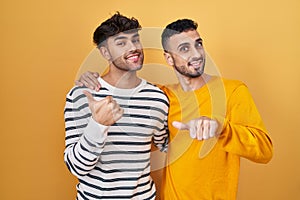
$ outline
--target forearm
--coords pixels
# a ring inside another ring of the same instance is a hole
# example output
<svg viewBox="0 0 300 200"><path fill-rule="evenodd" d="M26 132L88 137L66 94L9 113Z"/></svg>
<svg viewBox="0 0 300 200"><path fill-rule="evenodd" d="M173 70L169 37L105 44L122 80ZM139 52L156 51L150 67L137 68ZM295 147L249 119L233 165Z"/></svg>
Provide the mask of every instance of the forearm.
<svg viewBox="0 0 300 200"><path fill-rule="evenodd" d="M159 131L155 131L154 133L153 142L156 147L162 152L167 152L168 148L169 137L169 133L167 119L167 115L165 115L164 119L164 123L161 124L161 129Z"/></svg>
<svg viewBox="0 0 300 200"><path fill-rule="evenodd" d="M163 139L160 140L155 140L154 138L154 145L162 152L167 152L168 148L168 137L167 135L161 138Z"/></svg>
<svg viewBox="0 0 300 200"><path fill-rule="evenodd" d="M252 127L245 125L235 124L230 122L226 122L224 129L219 139L221 141L224 151L241 156L255 162L262 163L266 163L270 161L273 155L273 147L272 142L265 129L258 127Z"/></svg>
<svg viewBox="0 0 300 200"><path fill-rule="evenodd" d="M273 155L273 149L272 142L268 134L264 125L261 117L257 109L252 97L247 88L244 84L240 84L231 94L228 102L227 113L224 123L223 130L220 137L224 150L231 153L244 157L255 162L261 163L265 163L269 162Z"/></svg>
<svg viewBox="0 0 300 200"><path fill-rule="evenodd" d="M95 166L97 162L105 144L105 140L107 136L107 131L108 127L97 124L92 118L88 124L87 127L82 130L78 129L70 130L66 132L66 148L64 154L64 159L69 169L74 175L78 176L82 176L90 172ZM80 136L75 134L80 132L80 131L84 132Z"/></svg>

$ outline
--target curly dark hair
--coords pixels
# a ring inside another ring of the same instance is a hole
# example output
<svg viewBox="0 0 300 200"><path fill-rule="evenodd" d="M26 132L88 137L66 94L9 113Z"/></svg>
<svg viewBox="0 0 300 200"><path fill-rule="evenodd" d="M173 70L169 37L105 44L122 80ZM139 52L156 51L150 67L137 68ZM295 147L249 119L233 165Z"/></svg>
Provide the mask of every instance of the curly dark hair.
<svg viewBox="0 0 300 200"><path fill-rule="evenodd" d="M164 50L167 51L167 43L170 37L176 34L179 34L186 31L192 30L196 30L198 26L198 24L192 20L188 19L180 19L167 25L164 30L161 36L161 40L162 44Z"/></svg>
<svg viewBox="0 0 300 200"><path fill-rule="evenodd" d="M105 21L99 26L96 29L93 36L93 40L94 42L98 47L101 46L104 41L109 37L117 34L121 32L134 31L141 29L141 26L136 18L129 18L122 15L118 12L115 14L110 18Z"/></svg>

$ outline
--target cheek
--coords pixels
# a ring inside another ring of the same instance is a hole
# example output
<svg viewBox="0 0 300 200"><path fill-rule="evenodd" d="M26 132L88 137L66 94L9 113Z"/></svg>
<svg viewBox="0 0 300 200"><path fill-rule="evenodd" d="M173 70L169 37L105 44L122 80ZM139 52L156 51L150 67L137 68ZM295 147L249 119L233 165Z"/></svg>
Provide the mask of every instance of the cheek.
<svg viewBox="0 0 300 200"><path fill-rule="evenodd" d="M113 46L115 47L111 49L111 51L114 56L115 57L119 57L125 55L125 54L127 51L127 47L125 46Z"/></svg>
<svg viewBox="0 0 300 200"><path fill-rule="evenodd" d="M177 66L181 65L179 66L186 65L187 65L187 58L179 56L176 57L172 60L174 60L174 64L179 65Z"/></svg>
<svg viewBox="0 0 300 200"><path fill-rule="evenodd" d="M138 49L143 49L142 44L138 43L140 44L137 44L134 46Z"/></svg>
<svg viewBox="0 0 300 200"><path fill-rule="evenodd" d="M113 51L115 52L111 52L111 56L115 59L122 57L123 57L124 53L125 52L119 51Z"/></svg>
<svg viewBox="0 0 300 200"><path fill-rule="evenodd" d="M201 49L200 54L205 57L205 53L204 49Z"/></svg>

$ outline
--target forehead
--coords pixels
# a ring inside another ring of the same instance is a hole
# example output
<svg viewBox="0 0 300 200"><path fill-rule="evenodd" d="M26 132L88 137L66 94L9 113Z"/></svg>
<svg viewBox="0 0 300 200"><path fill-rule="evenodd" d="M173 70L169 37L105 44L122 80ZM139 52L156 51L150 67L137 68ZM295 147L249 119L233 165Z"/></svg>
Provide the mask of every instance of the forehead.
<svg viewBox="0 0 300 200"><path fill-rule="evenodd" d="M188 31L179 33L181 34L176 34L170 37L169 40L169 45L175 47L183 43L193 43L197 40L200 39L200 36L197 30L190 30Z"/></svg>
<svg viewBox="0 0 300 200"><path fill-rule="evenodd" d="M108 40L112 40L115 41L113 40L124 39L130 39L134 37L139 37L139 34L137 30L131 30L133 31L121 32L108 38Z"/></svg>

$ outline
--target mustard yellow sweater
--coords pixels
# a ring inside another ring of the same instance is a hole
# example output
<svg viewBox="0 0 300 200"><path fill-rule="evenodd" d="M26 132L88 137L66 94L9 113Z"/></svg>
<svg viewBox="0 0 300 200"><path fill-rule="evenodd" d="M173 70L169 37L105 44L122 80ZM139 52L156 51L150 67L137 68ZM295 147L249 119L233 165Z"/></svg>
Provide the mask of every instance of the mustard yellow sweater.
<svg viewBox="0 0 300 200"><path fill-rule="evenodd" d="M268 135L258 111L252 98L245 84L239 81L227 80L217 77L212 77L210 81L203 87L195 91L188 92L184 92L179 85L172 85L163 88L169 98L170 106L168 123L170 131L170 141L167 159L167 164L161 190L161 197L165 200L232 200L236 199L240 162L240 156L258 163L267 163L272 158L273 152L272 142ZM214 140L200 141L190 138L188 131L179 131L170 124L175 121L187 122L200 116L206 116L217 119L221 123L222 133L214 146ZM202 146L206 148L201 150L208 153L204 158L200 158L199 154Z"/></svg>

